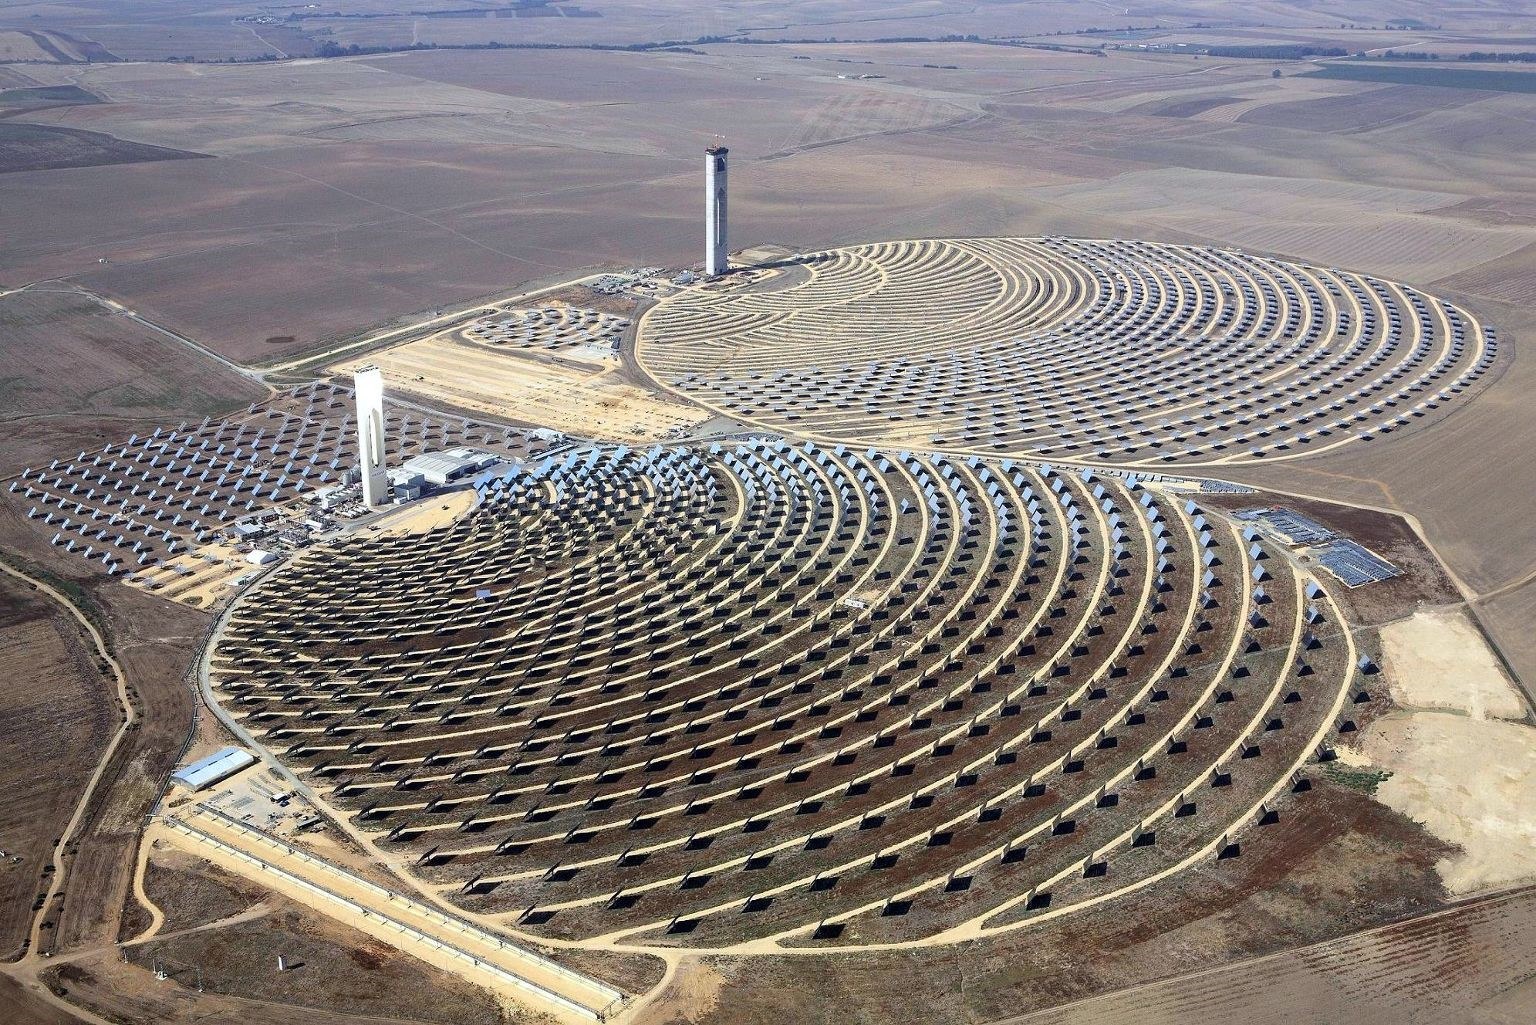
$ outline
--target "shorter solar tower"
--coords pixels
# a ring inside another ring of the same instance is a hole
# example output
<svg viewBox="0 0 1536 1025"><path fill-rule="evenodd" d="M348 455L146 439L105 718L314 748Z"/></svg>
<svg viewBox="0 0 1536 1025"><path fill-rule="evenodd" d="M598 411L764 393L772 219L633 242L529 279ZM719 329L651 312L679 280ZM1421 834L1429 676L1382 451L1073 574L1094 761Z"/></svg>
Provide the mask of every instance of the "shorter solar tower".
<svg viewBox="0 0 1536 1025"><path fill-rule="evenodd" d="M354 375L354 383L357 405L359 467L365 504L373 508L389 501L389 486L385 457L383 386L382 373L377 366L367 365L357 369Z"/></svg>

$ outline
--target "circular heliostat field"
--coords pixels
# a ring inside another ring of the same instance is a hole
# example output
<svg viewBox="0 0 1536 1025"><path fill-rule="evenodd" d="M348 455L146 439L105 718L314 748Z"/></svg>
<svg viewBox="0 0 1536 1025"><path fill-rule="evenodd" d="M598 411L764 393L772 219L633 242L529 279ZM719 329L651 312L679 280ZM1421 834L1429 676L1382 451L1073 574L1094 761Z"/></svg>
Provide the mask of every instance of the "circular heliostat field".
<svg viewBox="0 0 1536 1025"><path fill-rule="evenodd" d="M532 937L581 944L820 950L975 939L1102 904L1190 868L1204 878L1290 824L1299 778L1366 699L1353 636L1322 585L1253 527L1157 485L1012 461L759 440L696 446L579 449L482 483L475 508L451 526L410 534L359 534L316 544L234 606L210 657L210 682L225 708L397 864L462 908Z"/></svg>
<svg viewBox="0 0 1536 1025"><path fill-rule="evenodd" d="M1129 241L1045 238L920 240L868 244L803 255L684 290L651 309L641 321L637 345L640 361L657 381L729 416L779 431L815 439L1117 464L1212 464L1293 458L1371 440L1405 428L1454 402L1496 360L1495 334L1465 310L1405 285L1357 274L1216 249Z"/></svg>

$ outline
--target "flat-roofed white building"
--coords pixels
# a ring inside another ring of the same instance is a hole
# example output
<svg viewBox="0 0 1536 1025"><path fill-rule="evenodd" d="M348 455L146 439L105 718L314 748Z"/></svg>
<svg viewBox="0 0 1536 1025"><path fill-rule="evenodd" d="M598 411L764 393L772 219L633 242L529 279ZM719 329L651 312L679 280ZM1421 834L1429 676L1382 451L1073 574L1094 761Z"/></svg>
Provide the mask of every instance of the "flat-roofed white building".
<svg viewBox="0 0 1536 1025"><path fill-rule="evenodd" d="M428 484L441 487L471 472L488 468L499 461L499 457L491 453L466 447L460 447L441 452L425 453L413 457L404 463L403 469L411 473L419 474Z"/></svg>

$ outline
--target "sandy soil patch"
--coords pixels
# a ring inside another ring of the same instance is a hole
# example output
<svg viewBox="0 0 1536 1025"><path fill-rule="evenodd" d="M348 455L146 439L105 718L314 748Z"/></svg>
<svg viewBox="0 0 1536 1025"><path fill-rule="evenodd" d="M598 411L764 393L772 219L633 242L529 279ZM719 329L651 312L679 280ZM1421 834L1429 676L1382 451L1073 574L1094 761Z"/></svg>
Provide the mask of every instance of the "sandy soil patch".
<svg viewBox="0 0 1536 1025"><path fill-rule="evenodd" d="M718 1007L722 988L727 980L716 967L702 960L687 959L680 963L670 984L644 1012L646 1017L655 1021L698 1021Z"/></svg>
<svg viewBox="0 0 1536 1025"><path fill-rule="evenodd" d="M1463 712L1475 719L1521 719L1526 711L1519 695L1498 665L1486 643L1461 610L1426 610L1381 629L1383 657L1394 700L1401 706L1418 709L1441 709Z"/></svg>
<svg viewBox="0 0 1536 1025"><path fill-rule="evenodd" d="M1461 847L1463 853L1441 861L1436 866L1449 891L1466 893L1536 877L1536 730L1529 726L1434 712L1396 712L1375 723L1362 739L1362 751L1371 762L1393 773L1376 790L1380 801L1423 824L1433 835Z"/></svg>
<svg viewBox="0 0 1536 1025"><path fill-rule="evenodd" d="M619 379L613 371L593 372L549 361L472 348L440 336L409 343L332 368L339 373L349 373L364 361L379 365L389 386L503 419L538 424L578 436L603 440L630 441L661 438L677 427L695 426L708 417L706 411L664 400Z"/></svg>
<svg viewBox="0 0 1536 1025"><path fill-rule="evenodd" d="M398 535L428 532L446 527L457 521L471 509L475 502L475 492L471 490L462 490L440 495L435 495L409 505L377 522L372 529L384 535Z"/></svg>
<svg viewBox="0 0 1536 1025"><path fill-rule="evenodd" d="M238 577L256 571L257 567L247 562L240 550L228 544L218 543L199 547L183 554L160 566L134 573L135 579L128 584L156 595L197 608L204 608L229 595L232 582Z"/></svg>

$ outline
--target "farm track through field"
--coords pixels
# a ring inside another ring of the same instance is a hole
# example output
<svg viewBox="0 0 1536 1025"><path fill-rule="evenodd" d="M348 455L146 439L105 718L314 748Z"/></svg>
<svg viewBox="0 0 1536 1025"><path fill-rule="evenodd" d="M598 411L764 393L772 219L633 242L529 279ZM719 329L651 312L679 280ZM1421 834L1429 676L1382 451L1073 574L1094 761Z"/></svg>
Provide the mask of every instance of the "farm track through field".
<svg viewBox="0 0 1536 1025"><path fill-rule="evenodd" d="M1446 909L1342 936L1308 946L1173 976L1045 1010L1000 1020L996 1025L1058 1025L1085 1022L1119 1025L1124 1022L1169 1020L1166 1016L1200 1013L1263 1024L1296 1020L1301 1008L1285 1001L1327 981L1336 997L1360 1001L1364 1021L1374 1023L1405 1012L1412 1021L1465 1020L1454 1009L1471 1014L1465 995L1470 990L1480 1001L1511 990L1530 978L1532 919L1536 888L1524 888L1473 898ZM1313 1014L1326 1015L1323 1004Z"/></svg>
<svg viewBox="0 0 1536 1025"><path fill-rule="evenodd" d="M96 657L110 668L116 684L117 695L125 718L104 751L82 793L73 814L54 849L52 878L42 908L34 918L30 939L29 958L36 958L45 953L42 948L43 925L64 887L68 873L66 852L86 814L97 786L123 739L138 720L139 714L129 696L127 678L121 666L109 651L106 642L95 624L66 596L45 581L29 575L4 562L0 562L0 571L31 586L67 611L90 636L94 645Z"/></svg>
<svg viewBox="0 0 1536 1025"><path fill-rule="evenodd" d="M97 787L125 737L138 719L138 713L128 695L127 678L121 666L109 652L102 634L78 606L50 584L0 561L0 571L34 588L66 611L91 637L97 657L109 666L116 682L117 696L124 713L124 720L104 751L81 794L72 816L54 849L50 885L40 909L34 917L26 956L0 970L12 978L30 994L92 1025L112 1025L107 1020L65 1001L39 982L38 974L49 962L41 948L45 922L59 900L69 874L69 861L66 852L88 812Z"/></svg>

